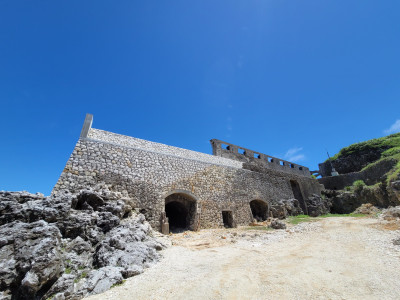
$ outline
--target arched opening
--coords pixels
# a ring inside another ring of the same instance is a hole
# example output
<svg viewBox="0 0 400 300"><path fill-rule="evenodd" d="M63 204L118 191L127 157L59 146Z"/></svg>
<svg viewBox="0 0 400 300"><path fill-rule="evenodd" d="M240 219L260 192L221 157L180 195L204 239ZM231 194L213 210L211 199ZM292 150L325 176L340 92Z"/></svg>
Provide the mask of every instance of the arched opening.
<svg viewBox="0 0 400 300"><path fill-rule="evenodd" d="M182 232L188 230L194 230L195 225L196 207L196 200L190 196L186 194L182 193L174 193L165 198L165 212L169 222L169 226L170 232L175 232L173 233Z"/></svg>
<svg viewBox="0 0 400 300"><path fill-rule="evenodd" d="M251 212L252 212L253 219L255 219L259 222L264 221L268 219L268 205L264 201L258 200L252 200L250 203Z"/></svg>
<svg viewBox="0 0 400 300"><path fill-rule="evenodd" d="M299 185L297 181L293 180L290 180L290 182L293 194L295 199L297 199L299 202L300 206L305 214L309 214L308 213L307 207L305 202Z"/></svg>

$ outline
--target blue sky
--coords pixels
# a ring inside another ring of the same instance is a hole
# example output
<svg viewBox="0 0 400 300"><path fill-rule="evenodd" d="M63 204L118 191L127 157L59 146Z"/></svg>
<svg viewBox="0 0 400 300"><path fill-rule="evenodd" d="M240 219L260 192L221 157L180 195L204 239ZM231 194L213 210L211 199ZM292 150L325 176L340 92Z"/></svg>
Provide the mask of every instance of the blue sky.
<svg viewBox="0 0 400 300"><path fill-rule="evenodd" d="M0 190L24 190L49 194L63 169L76 143L86 112L94 115L93 127L211 154L210 139L216 138L271 155L296 161L313 169L326 158L326 148L333 155L341 148L352 143L378 137L400 130L400 2L387 0L288 1L284 0L247 1L103 1L99 0L35 1L0 0L0 103L1 107Z"/></svg>

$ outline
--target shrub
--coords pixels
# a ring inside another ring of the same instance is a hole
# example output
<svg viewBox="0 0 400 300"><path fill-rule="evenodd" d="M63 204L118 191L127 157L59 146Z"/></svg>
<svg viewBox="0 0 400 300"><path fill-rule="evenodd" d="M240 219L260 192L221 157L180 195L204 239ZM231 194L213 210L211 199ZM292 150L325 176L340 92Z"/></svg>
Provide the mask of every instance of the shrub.
<svg viewBox="0 0 400 300"><path fill-rule="evenodd" d="M353 184L353 186L355 190L355 191L359 191L363 189L364 187L365 186L366 186L365 182L362 180L356 180Z"/></svg>

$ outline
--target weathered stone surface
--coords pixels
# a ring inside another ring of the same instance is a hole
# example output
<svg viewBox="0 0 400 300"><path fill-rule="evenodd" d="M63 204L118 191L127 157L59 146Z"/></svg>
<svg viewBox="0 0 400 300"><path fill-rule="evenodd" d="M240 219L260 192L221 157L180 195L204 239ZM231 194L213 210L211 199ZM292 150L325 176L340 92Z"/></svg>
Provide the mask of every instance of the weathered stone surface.
<svg viewBox="0 0 400 300"><path fill-rule="evenodd" d="M308 211L308 214L313 217L314 217L329 213L332 205L329 199L325 199L315 194L306 199L306 203Z"/></svg>
<svg viewBox="0 0 400 300"><path fill-rule="evenodd" d="M293 216L301 214L305 214L301 208L298 200L293 198L291 199L283 199L281 200L276 204L272 206L271 207L272 216L275 218L283 219L287 217L288 216Z"/></svg>
<svg viewBox="0 0 400 300"><path fill-rule="evenodd" d="M400 218L400 206L395 206L397 207L391 207L387 209L383 210L382 215L383 218L387 220L391 220Z"/></svg>
<svg viewBox="0 0 400 300"><path fill-rule="evenodd" d="M78 299L91 294L102 292L126 278L140 273L159 259L158 251L166 246L153 238L151 227L142 214L133 213L129 199L118 199L118 194L106 190L94 191L86 190L75 195L68 193L57 193L50 197L45 197L24 192L0 192L1 201L0 218L2 222L0 229L0 296L5 299L69 299ZM108 195L115 200L108 199Z"/></svg>
<svg viewBox="0 0 400 300"><path fill-rule="evenodd" d="M286 229L286 224L278 219L273 219L271 222L270 227L274 229Z"/></svg>
<svg viewBox="0 0 400 300"><path fill-rule="evenodd" d="M67 211L69 211L71 198L69 194L62 194L58 197L45 197L41 194L30 194L26 192L0 192L0 225L1 225L18 220L22 222L31 223L40 220L44 220L49 223L55 222L64 216Z"/></svg>
<svg viewBox="0 0 400 300"><path fill-rule="evenodd" d="M129 206L140 210L155 229L161 230L161 216L165 211L166 197L179 195L189 199L192 203L187 222L189 228L211 228L224 227L222 211L231 211L234 225L245 225L251 222L253 218L249 202L256 200L264 201L269 207L278 206L281 199L304 198L320 193L322 186L314 179L310 178L308 168L284 161L262 161L266 156L254 157L245 163L240 161L178 148L91 128L87 137L79 140L59 180L53 190L53 194L64 190L77 191L91 187L97 193L95 199L87 200L80 200L78 208L88 211L108 211L119 217L130 214ZM109 198L96 189L98 185L105 186L113 193L120 193L118 199L130 198L130 202L124 201L118 213L107 208L107 201L103 206L101 199ZM300 190L295 196L290 181L296 182ZM249 151L245 156L251 155Z"/></svg>
<svg viewBox="0 0 400 300"><path fill-rule="evenodd" d="M363 204L354 211L355 214L361 214L372 215L376 215L380 210L376 207L370 203L365 203L367 204Z"/></svg>
<svg viewBox="0 0 400 300"><path fill-rule="evenodd" d="M63 257L61 251L61 236L60 232L56 226L42 220L31 223L24 223L16 221L6 224L0 227L0 236L7 240L6 245L1 248L0 255L0 289L11 293L18 299L32 299L36 297L40 298L44 294L46 286L56 281L63 269Z"/></svg>
<svg viewBox="0 0 400 300"><path fill-rule="evenodd" d="M145 266L149 266L158 259L158 255L156 251L166 247L153 239L149 238L151 228L147 222L146 223L142 214L133 222L127 219L124 223L110 231L107 236L100 244L97 249L94 259L94 265L99 268L101 267L108 266L123 267L125 275L133 270L136 272Z"/></svg>

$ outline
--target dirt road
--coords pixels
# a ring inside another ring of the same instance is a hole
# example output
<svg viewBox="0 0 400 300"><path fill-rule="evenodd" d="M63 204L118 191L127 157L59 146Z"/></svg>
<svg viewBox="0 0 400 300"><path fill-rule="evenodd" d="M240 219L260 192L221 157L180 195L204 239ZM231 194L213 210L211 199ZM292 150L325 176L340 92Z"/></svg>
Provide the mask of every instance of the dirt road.
<svg viewBox="0 0 400 300"><path fill-rule="evenodd" d="M174 245L163 252L164 257L161 262L138 276L128 279L123 285L113 288L105 293L87 298L92 300L97 299L400 299L400 247L393 245L392 240L400 235L399 231L389 231L378 225L377 218L328 218L312 223L303 223L286 230L268 231L242 230L206 230L196 233L179 234L172 237Z"/></svg>

